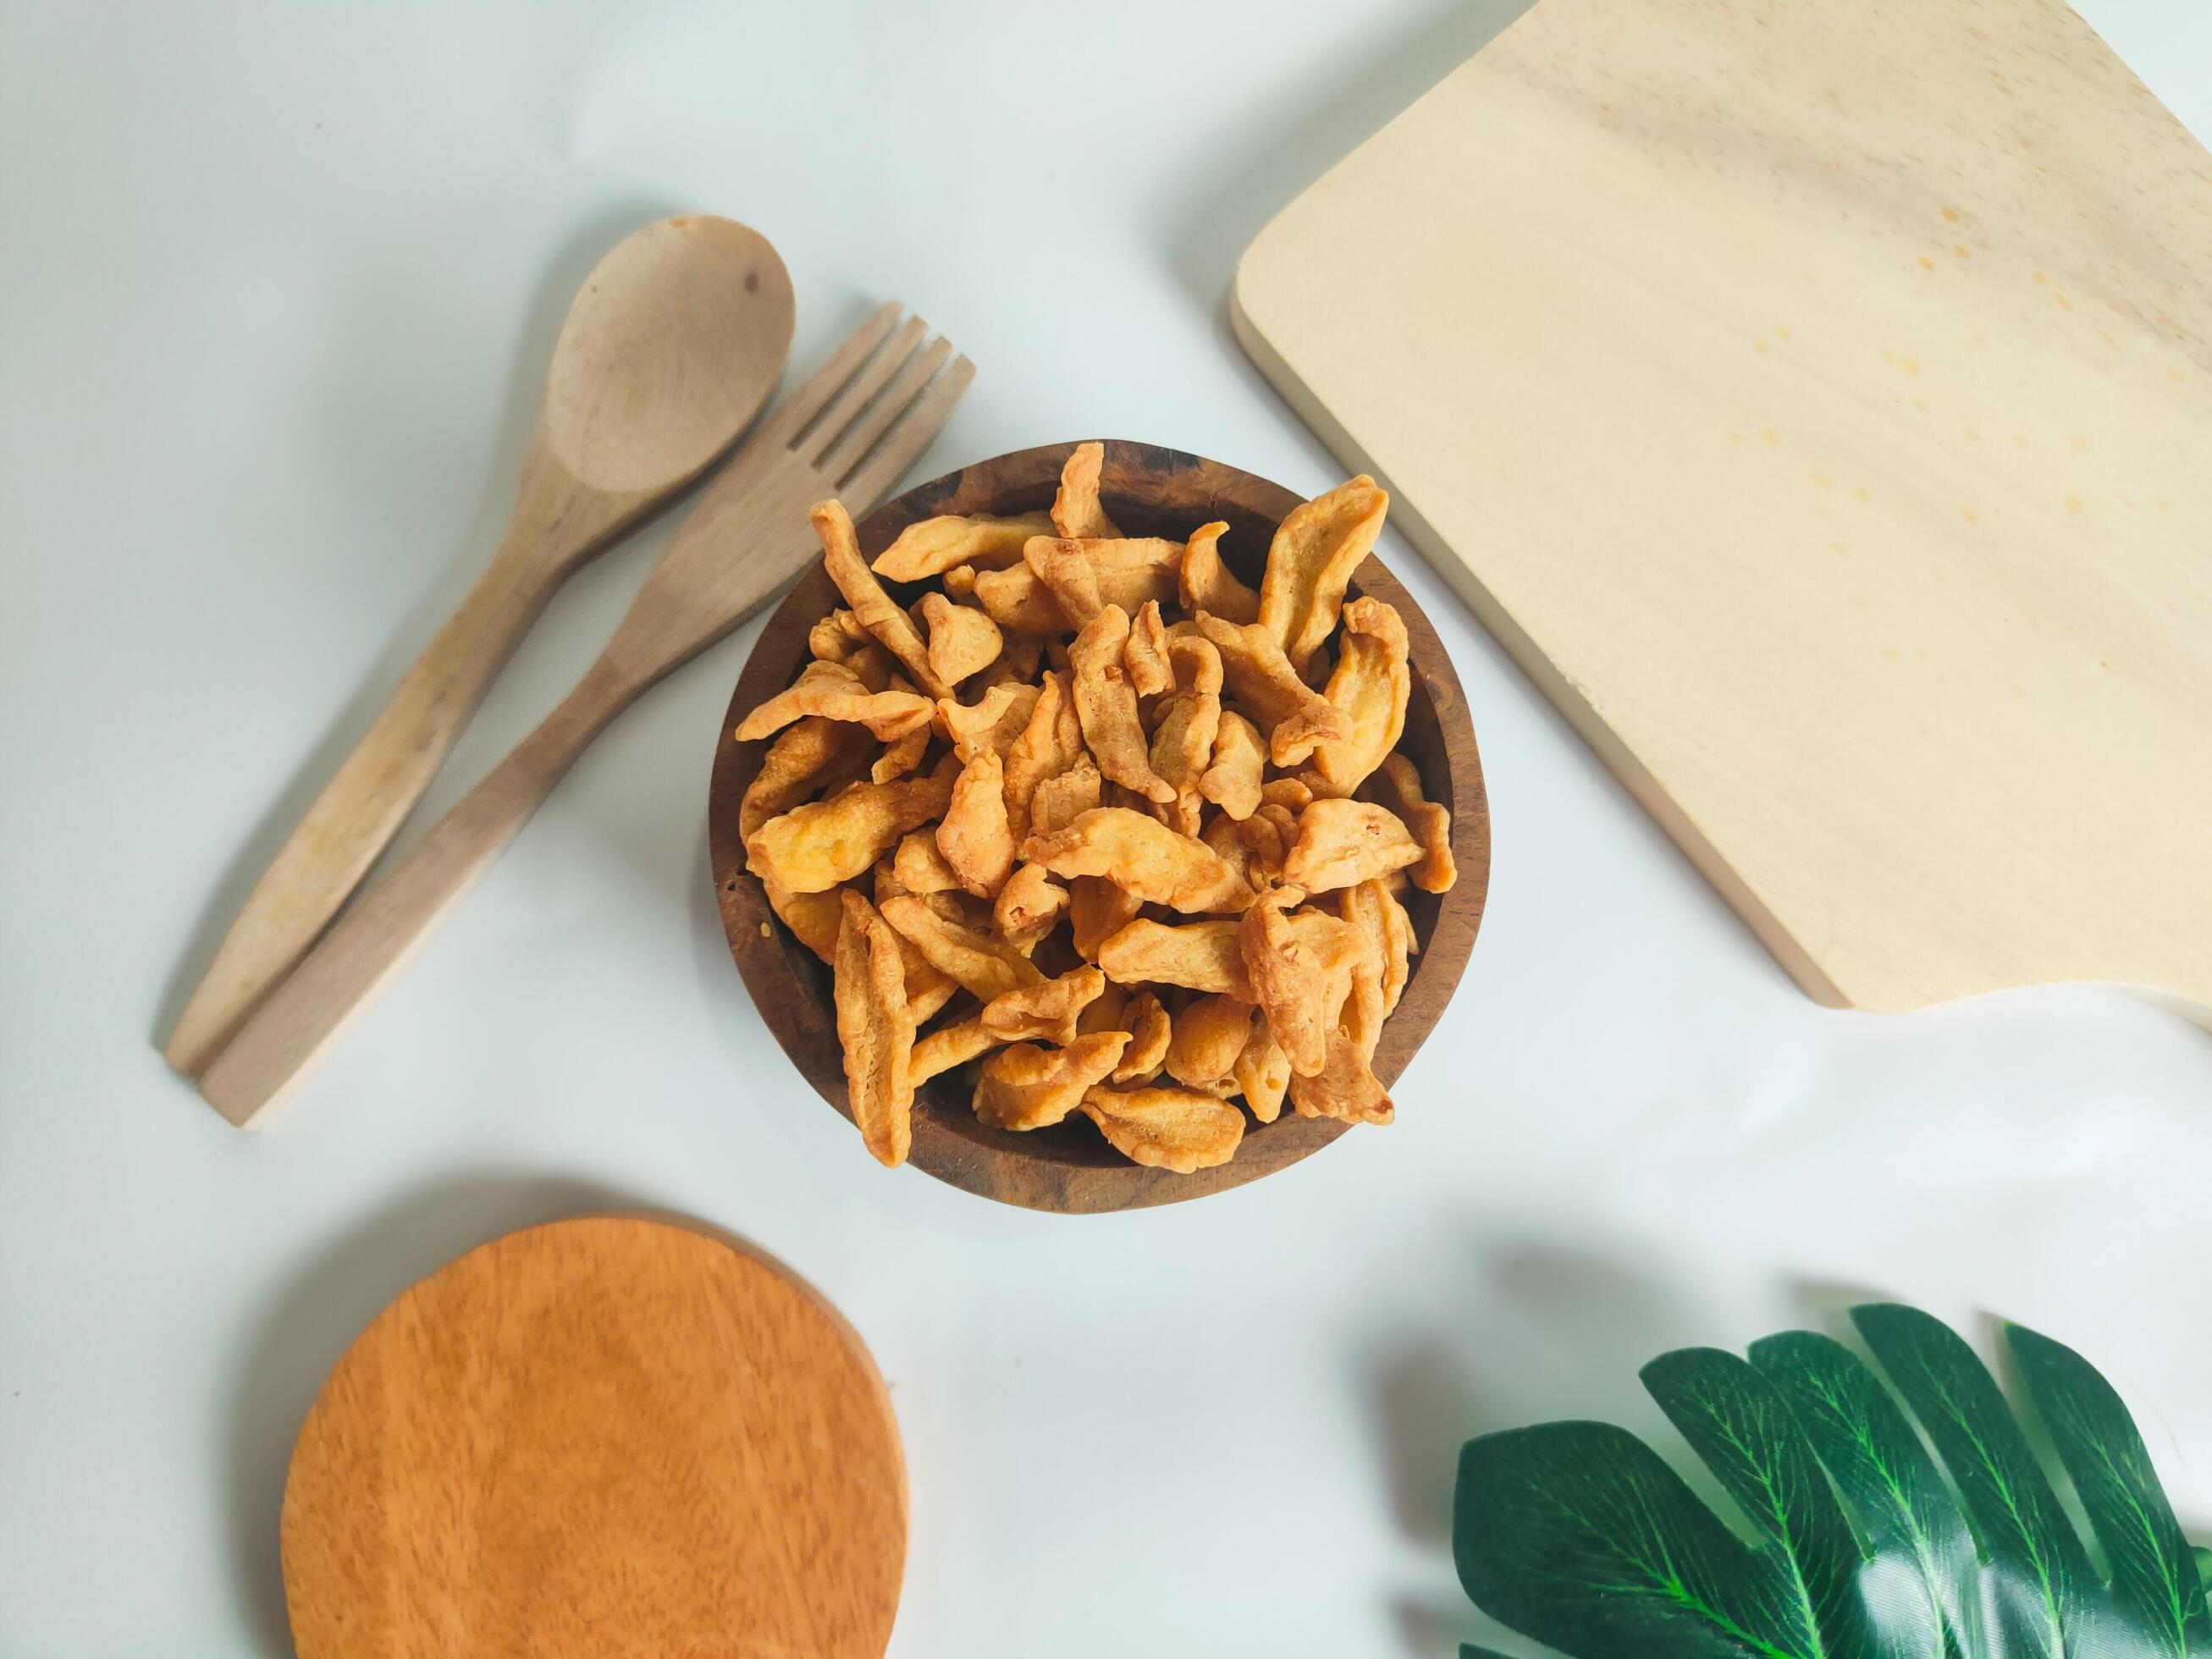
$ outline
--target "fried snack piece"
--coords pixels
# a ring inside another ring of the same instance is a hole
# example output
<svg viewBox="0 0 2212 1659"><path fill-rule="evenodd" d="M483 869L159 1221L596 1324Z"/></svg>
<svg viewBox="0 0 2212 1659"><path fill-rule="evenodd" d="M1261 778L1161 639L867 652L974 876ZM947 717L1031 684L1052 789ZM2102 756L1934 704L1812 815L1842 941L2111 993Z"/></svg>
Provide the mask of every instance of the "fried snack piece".
<svg viewBox="0 0 2212 1659"><path fill-rule="evenodd" d="M1132 612L1150 600L1170 604L1176 599L1177 572L1183 550L1181 543L1158 538L1119 538L1079 543L1096 579L1101 604L1117 604ZM973 582L974 600L1004 629L1051 637L1078 627L1036 572L1024 564L1000 571L981 573Z"/></svg>
<svg viewBox="0 0 2212 1659"><path fill-rule="evenodd" d="M927 827L910 831L901 839L890 864L897 891L887 892L879 877L876 898L879 903L900 892L923 895L956 890L962 885L961 878L939 849L935 830Z"/></svg>
<svg viewBox="0 0 2212 1659"><path fill-rule="evenodd" d="M1176 691L1162 703L1156 716L1150 750L1150 760L1155 772L1177 791L1178 805L1195 815L1200 798L1200 784L1208 767L1219 730L1222 712L1219 694L1222 681L1218 652L1202 637L1169 638L1168 659L1176 667ZM1253 754L1258 757L1257 736L1255 731Z"/></svg>
<svg viewBox="0 0 2212 1659"><path fill-rule="evenodd" d="M942 816L951 798L954 773L948 763L925 778L909 778L886 784L855 783L828 800L799 805L762 825L746 842L748 870L793 893L821 891L864 872L908 831Z"/></svg>
<svg viewBox="0 0 2212 1659"><path fill-rule="evenodd" d="M1158 600L1144 604L1133 617L1124 653L1124 665L1127 678L1139 697L1157 696L1175 688L1176 676L1169 657L1169 642Z"/></svg>
<svg viewBox="0 0 2212 1659"><path fill-rule="evenodd" d="M1286 805L1265 801L1237 827L1248 852L1243 871L1249 884L1261 889L1282 877L1287 856L1297 838L1297 818Z"/></svg>
<svg viewBox="0 0 2212 1659"><path fill-rule="evenodd" d="M1019 562L1023 545L1030 537L1055 533L1049 514L1039 512L999 519L988 514L939 516L910 524L872 563L874 573L886 580L911 582L927 580L964 565L979 570L1000 568Z"/></svg>
<svg viewBox="0 0 2212 1659"><path fill-rule="evenodd" d="M1298 674L1305 675L1315 652L1336 628L1344 596L1353 572L1374 546L1387 514L1389 497L1370 477L1364 474L1293 509L1282 521L1272 540L1261 590L1258 624L1273 638Z"/></svg>
<svg viewBox="0 0 2212 1659"><path fill-rule="evenodd" d="M1360 931L1366 948L1372 952L1379 966L1380 1018L1387 1018L1396 1007L1409 977L1409 957L1418 951L1410 917L1381 878L1364 881L1342 890L1337 901L1340 917Z"/></svg>
<svg viewBox="0 0 2212 1659"><path fill-rule="evenodd" d="M1219 713L1212 751L1196 786L1200 795L1220 806L1231 820L1248 818L1261 803L1267 755L1265 739L1253 722L1237 711L1224 708Z"/></svg>
<svg viewBox="0 0 2212 1659"><path fill-rule="evenodd" d="M1280 805L1295 817L1302 812L1315 800L1315 791L1300 779L1285 777L1270 781L1264 784L1261 792L1261 805Z"/></svg>
<svg viewBox="0 0 2212 1659"><path fill-rule="evenodd" d="M1129 617L1117 605L1106 606L1082 629L1070 647L1074 699L1084 738L1102 774L1161 804L1175 799L1176 791L1152 770L1148 743L1139 716L1135 690L1130 683L1122 659L1130 634Z"/></svg>
<svg viewBox="0 0 2212 1659"><path fill-rule="evenodd" d="M1067 626L1080 628L1096 616L1103 605L1097 574L1081 541L1063 537L1039 536L1024 545L1023 563L1049 592Z"/></svg>
<svg viewBox="0 0 2212 1659"><path fill-rule="evenodd" d="M986 1004L1007 991L1042 981L1044 975L1011 945L994 934L938 908L922 896L908 895L886 899L880 908L887 922L913 944L927 963Z"/></svg>
<svg viewBox="0 0 2212 1659"><path fill-rule="evenodd" d="M1253 1006L1219 993L1197 998L1173 1018L1172 1036L1164 1058L1165 1071L1178 1082L1195 1088L1209 1085L1228 1076L1249 1043L1255 1011Z"/></svg>
<svg viewBox="0 0 2212 1659"><path fill-rule="evenodd" d="M1231 1077L1255 1119L1263 1124L1275 1121L1279 1115L1292 1074L1288 1057L1275 1041L1271 1029L1264 1019L1253 1020L1247 1042L1232 1070Z"/></svg>
<svg viewBox="0 0 2212 1659"><path fill-rule="evenodd" d="M750 837L760 826L826 787L850 781L866 764L872 743L864 727L811 714L785 728L764 755L761 769L741 798L738 822L741 840Z"/></svg>
<svg viewBox="0 0 2212 1659"><path fill-rule="evenodd" d="M961 990L957 984L922 961L908 959L906 985L909 1014L918 1029L931 1019ZM911 949L910 942L902 940L902 944Z"/></svg>
<svg viewBox="0 0 2212 1659"><path fill-rule="evenodd" d="M860 647L872 641L849 611L839 608L812 625L809 633L809 653L816 659L845 665Z"/></svg>
<svg viewBox="0 0 2212 1659"><path fill-rule="evenodd" d="M1179 986L1203 992L1225 993L1248 1002L1254 1000L1252 983L1242 956L1238 922L1226 920L1206 921L1171 926L1140 918L1128 922L1100 944L1095 960L1109 980L1127 984L1151 982Z"/></svg>
<svg viewBox="0 0 2212 1659"><path fill-rule="evenodd" d="M1060 976L1006 992L986 1005L979 1017L984 1030L1003 1042L1036 1040L1063 1046L1073 1043L1078 1035L1078 1018L1085 1007L1099 995L1105 984L1104 975L1094 966L1085 965Z"/></svg>
<svg viewBox="0 0 2212 1659"><path fill-rule="evenodd" d="M1063 465L1060 485L1048 515L1061 536L1070 538L1114 538L1121 534L1103 509L1100 501L1100 481L1103 470L1103 444L1092 441L1079 444Z"/></svg>
<svg viewBox="0 0 2212 1659"><path fill-rule="evenodd" d="M1364 795L1389 808L1406 825L1421 848L1421 857L1408 869L1413 884L1433 895L1449 891L1456 879L1455 860L1450 844L1450 815L1447 807L1425 799L1419 771L1411 759L1400 753L1387 757L1363 791Z"/></svg>
<svg viewBox="0 0 2212 1659"><path fill-rule="evenodd" d="M994 905L994 921L1003 939L1027 955L1069 909L1069 890L1052 880L1049 872L1036 864L1024 863L1017 866L1000 890Z"/></svg>
<svg viewBox="0 0 2212 1659"><path fill-rule="evenodd" d="M1227 688L1269 733L1268 753L1274 764L1288 769L1307 759L1321 742L1344 740L1352 734L1348 718L1301 679L1264 623L1240 627L1207 612L1194 618L1200 631L1220 652Z"/></svg>
<svg viewBox="0 0 2212 1659"><path fill-rule="evenodd" d="M1029 829L1031 833L1049 833L1063 828L1083 812L1097 807L1101 801L1103 780L1086 753L1071 770L1039 782L1031 797Z"/></svg>
<svg viewBox="0 0 2212 1659"><path fill-rule="evenodd" d="M1351 969L1362 954L1359 932L1339 919L1309 911L1295 927L1287 913L1306 896L1297 886L1284 886L1260 895L1240 922L1240 949L1255 1001L1297 1076L1318 1073L1326 1061L1328 1038L1345 1000Z"/></svg>
<svg viewBox="0 0 2212 1659"><path fill-rule="evenodd" d="M748 742L760 739L802 718L811 716L862 724L879 740L891 742L927 722L932 707L927 699L907 693L882 690L871 692L848 665L819 660L810 663L792 686L756 707L734 731L737 740Z"/></svg>
<svg viewBox="0 0 2212 1659"><path fill-rule="evenodd" d="M805 946L825 963L834 963L836 943L842 916L842 888L806 894L791 894L771 880L763 880L763 892L772 910Z"/></svg>
<svg viewBox="0 0 2212 1659"><path fill-rule="evenodd" d="M1289 1085L1289 1099L1295 1110L1304 1116L1324 1116L1349 1121L1383 1124L1394 1121L1395 1106L1371 1068L1371 1059L1381 1029L1382 997L1377 981L1378 963L1371 951L1363 951L1352 969L1348 992L1334 1028L1328 1035L1324 1065L1311 1076L1293 1075Z"/></svg>
<svg viewBox="0 0 2212 1659"><path fill-rule="evenodd" d="M1170 1014L1154 994L1142 990L1128 999L1120 1018L1120 1025L1130 1033L1130 1042L1109 1079L1115 1084L1149 1082L1160 1070L1172 1040L1173 1030Z"/></svg>
<svg viewBox="0 0 2212 1659"><path fill-rule="evenodd" d="M932 736L930 727L921 726L885 746L871 767L869 775L872 781L878 784L890 782L911 775L919 769L926 758Z"/></svg>
<svg viewBox="0 0 2212 1659"><path fill-rule="evenodd" d="M1097 962L1104 942L1136 917L1144 902L1105 877L1094 875L1076 877L1068 881L1073 945L1078 955L1087 961Z"/></svg>
<svg viewBox="0 0 2212 1659"><path fill-rule="evenodd" d="M1229 528L1224 521L1213 521L1194 531L1187 542L1179 572L1179 595L1183 609L1193 613L1206 611L1238 625L1251 624L1259 619L1261 597L1237 579L1218 556L1218 542Z"/></svg>
<svg viewBox="0 0 2212 1659"><path fill-rule="evenodd" d="M809 516L824 550L825 568L861 625L896 659L915 682L932 699L951 695L951 689L933 669L924 644L909 615L884 591L860 553L851 520L841 503L833 499L815 505Z"/></svg>
<svg viewBox="0 0 2212 1659"><path fill-rule="evenodd" d="M988 687L972 706L945 698L936 704L933 728L951 740L954 752L963 763L985 751L1005 757L1027 727L1042 689L1036 685L1001 684Z"/></svg>
<svg viewBox="0 0 2212 1659"><path fill-rule="evenodd" d="M1086 1034L1093 1031L1127 1029L1131 1023L1124 1018L1124 1012L1132 999L1127 988L1117 984L1109 977L1098 998L1084 1010L1078 1021L1079 1033Z"/></svg>
<svg viewBox="0 0 2212 1659"><path fill-rule="evenodd" d="M1044 641L1042 636L1027 634L1005 635L1000 664L994 666L1006 668L1013 680L1034 690L1043 652Z"/></svg>
<svg viewBox="0 0 2212 1659"><path fill-rule="evenodd" d="M950 802L937 830L937 846L967 890L981 897L994 897L1012 869L1015 846L1008 823L1004 791L1003 762L998 754L986 750L968 762L953 784Z"/></svg>
<svg viewBox="0 0 2212 1659"><path fill-rule="evenodd" d="M1051 1049L1024 1042L1002 1048L983 1064L974 1094L974 1109L978 1120L993 1127L1021 1133L1060 1122L1082 1100L1085 1091L1109 1076L1130 1038L1124 1031L1103 1031L1079 1036L1063 1048Z"/></svg>
<svg viewBox="0 0 2212 1659"><path fill-rule="evenodd" d="M1346 887L1417 863L1425 851L1402 821L1384 807L1367 802L1346 799L1316 799L1297 817L1296 838L1282 864L1282 879L1310 893Z"/></svg>
<svg viewBox="0 0 2212 1659"><path fill-rule="evenodd" d="M1109 1144L1136 1164L1186 1174L1227 1163L1233 1158L1245 1130L1242 1112L1211 1093L1184 1088L1151 1087L1124 1091L1093 1087L1082 1097L1079 1109L1096 1124Z"/></svg>
<svg viewBox="0 0 2212 1659"><path fill-rule="evenodd" d="M1351 737L1317 744L1308 781L1316 794L1349 797L1396 747L1401 735L1410 693L1409 640L1402 620L1393 606L1364 595L1344 605L1339 658L1323 693L1331 704L1344 712L1352 728Z"/></svg>
<svg viewBox="0 0 2212 1659"><path fill-rule="evenodd" d="M1264 873L1254 871L1251 849L1244 839L1242 824L1224 813L1216 813L1201 829L1199 838L1241 875L1242 878L1255 888L1265 880Z"/></svg>
<svg viewBox="0 0 2212 1659"><path fill-rule="evenodd" d="M834 951L833 968L836 1030L843 1048L850 1111L869 1152L882 1164L893 1167L905 1161L910 1145L910 1115L914 1088L909 1070L915 1030L904 991L905 971L896 935L876 908L862 896L848 889L842 894L842 918Z"/></svg>
<svg viewBox="0 0 2212 1659"><path fill-rule="evenodd" d="M1010 744L1006 753L1005 783L1009 822L1018 842L1028 834L1033 799L1041 781L1060 775L1087 759L1079 719L1066 678L1048 670L1044 675L1029 720L1023 732Z"/></svg>
<svg viewBox="0 0 2212 1659"><path fill-rule="evenodd" d="M909 1080L917 1088L933 1079L966 1062L997 1046L1000 1040L983 1029L979 1017L948 1025L919 1038L914 1048L908 1070Z"/></svg>
<svg viewBox="0 0 2212 1659"><path fill-rule="evenodd" d="M957 602L965 604L974 600L975 585L980 573L974 565L963 564L945 572L939 581L944 592Z"/></svg>
<svg viewBox="0 0 2212 1659"><path fill-rule="evenodd" d="M1139 811L1109 805L1084 812L1063 830L1048 834L1032 834L1022 848L1022 856L1063 877L1108 877L1139 902L1159 903L1183 912L1239 912L1252 901L1252 890L1240 873L1200 839L1182 835Z"/></svg>
<svg viewBox="0 0 2212 1659"><path fill-rule="evenodd" d="M1000 655L1004 639L999 626L979 609L956 604L939 592L924 594L919 605L928 635L926 653L930 666L944 684L952 685L986 668Z"/></svg>

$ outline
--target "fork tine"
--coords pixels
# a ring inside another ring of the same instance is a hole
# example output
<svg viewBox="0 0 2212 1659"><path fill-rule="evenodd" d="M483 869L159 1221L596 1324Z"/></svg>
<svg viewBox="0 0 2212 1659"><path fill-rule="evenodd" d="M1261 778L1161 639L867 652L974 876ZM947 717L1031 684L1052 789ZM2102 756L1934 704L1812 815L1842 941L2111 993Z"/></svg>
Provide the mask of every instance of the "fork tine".
<svg viewBox="0 0 2212 1659"><path fill-rule="evenodd" d="M840 481L857 465L951 355L951 343L939 336L927 349L910 356L883 394L852 426L818 466L828 479Z"/></svg>
<svg viewBox="0 0 2212 1659"><path fill-rule="evenodd" d="M822 454L828 450L925 337L928 328L921 318L909 315L881 349L842 386L828 410L794 440L792 448L802 459L817 466Z"/></svg>
<svg viewBox="0 0 2212 1659"><path fill-rule="evenodd" d="M888 335L903 307L896 301L884 303L824 361L818 370L775 408L762 429L774 432L787 444L814 418Z"/></svg>
<svg viewBox="0 0 2212 1659"><path fill-rule="evenodd" d="M975 374L971 362L963 356L955 358L926 389L843 486L840 495L857 517L872 510L939 432Z"/></svg>

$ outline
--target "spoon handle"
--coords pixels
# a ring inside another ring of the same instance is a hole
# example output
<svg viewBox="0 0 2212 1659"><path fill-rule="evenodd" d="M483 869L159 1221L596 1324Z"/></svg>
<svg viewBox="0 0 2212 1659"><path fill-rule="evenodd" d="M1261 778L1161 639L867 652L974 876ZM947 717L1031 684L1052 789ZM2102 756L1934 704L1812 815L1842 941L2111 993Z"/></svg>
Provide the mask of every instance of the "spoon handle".
<svg viewBox="0 0 2212 1659"><path fill-rule="evenodd" d="M198 1081L201 1094L234 1124L246 1127L276 1104L377 996L505 849L584 749L647 684L604 655L544 720L497 767L441 818L418 848L364 896L250 1016Z"/></svg>
<svg viewBox="0 0 2212 1659"><path fill-rule="evenodd" d="M201 1075L251 1012L307 953L411 811L499 670L576 560L621 526L635 501L581 489L533 447L507 535L471 591L399 683L392 697L276 854L249 895L184 1010L164 1051L171 1064L189 1077Z"/></svg>

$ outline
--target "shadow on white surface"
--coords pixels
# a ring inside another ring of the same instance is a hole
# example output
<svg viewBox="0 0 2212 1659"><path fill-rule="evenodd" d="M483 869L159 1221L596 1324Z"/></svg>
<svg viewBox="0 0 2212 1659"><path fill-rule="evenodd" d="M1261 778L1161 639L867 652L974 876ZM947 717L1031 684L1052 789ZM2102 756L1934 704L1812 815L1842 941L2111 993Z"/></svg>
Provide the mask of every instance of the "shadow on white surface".
<svg viewBox="0 0 2212 1659"><path fill-rule="evenodd" d="M224 1437L230 1474L227 1520L240 1595L262 1652L278 1659L292 1655L279 1553L280 1520L288 1465L301 1428L332 1367L359 1334L396 1297L454 1258L510 1231L584 1213L643 1211L637 1200L584 1179L558 1176L481 1174L452 1179L413 1195L344 1234L295 1278L255 1332L231 1392Z"/></svg>
<svg viewBox="0 0 2212 1659"><path fill-rule="evenodd" d="M467 526L457 534L443 574L419 602L370 672L216 880L184 945L155 1012L152 1042L161 1048L251 890L271 859L388 699L398 680L478 576L506 528L549 364L569 305L589 271L611 247L639 226L682 210L662 202L625 197L595 209L562 240L539 284L520 335L486 477ZM375 449L380 431L346 431L361 422L359 399L314 381L301 371L310 396L300 418L330 424L327 448L356 456ZM408 481L359 460L359 499L370 506L408 487ZM395 296L383 290L360 297L354 312L388 331ZM439 295L416 294L396 307L403 315L439 306ZM404 424L404 414L387 410L391 424Z"/></svg>

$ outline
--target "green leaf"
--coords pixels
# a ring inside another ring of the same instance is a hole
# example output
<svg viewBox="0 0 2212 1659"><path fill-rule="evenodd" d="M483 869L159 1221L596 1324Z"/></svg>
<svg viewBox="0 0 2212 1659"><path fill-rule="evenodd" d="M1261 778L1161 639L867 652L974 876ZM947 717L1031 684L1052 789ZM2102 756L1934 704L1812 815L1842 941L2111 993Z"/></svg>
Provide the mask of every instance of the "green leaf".
<svg viewBox="0 0 2212 1659"><path fill-rule="evenodd" d="M1455 1510L1455 1556L1462 1583L1478 1606L1509 1626L1577 1659L2203 1659L2212 1652L2203 1555L2185 1543L2134 1425L2110 1387L2075 1353L2027 1331L2009 1334L2023 1379L2113 1568L2105 1583L1989 1371L1954 1333L1917 1310L1879 1305L1852 1316L1929 1444L1873 1370L1838 1342L1804 1332L1786 1333L1753 1345L1751 1364L1710 1349L1663 1354L1644 1372L1650 1393L1754 1528L1749 1543L1710 1510L1657 1455L1626 1431L1600 1423L1559 1423L1484 1436L1462 1448ZM1496 1659L1486 1649L1467 1648L1462 1659Z"/></svg>
<svg viewBox="0 0 2212 1659"><path fill-rule="evenodd" d="M1778 1550L1773 1566L1791 1589L1791 1646L1832 1659L1865 1651L1852 1591L1861 1558L1857 1542L1804 1432L1772 1386L1743 1359L1713 1348L1675 1350L1650 1362L1640 1374L1648 1391L1724 1488Z"/></svg>
<svg viewBox="0 0 2212 1659"><path fill-rule="evenodd" d="M1975 1583L1978 1569L1972 1535L1935 1463L1904 1414L1865 1364L1839 1342L1811 1332L1790 1332L1764 1339L1750 1348L1751 1363L1776 1387L1802 1425L1877 1561L1893 1564L1890 1570L1862 1574L1865 1612L1878 1651L1929 1659L1977 1653Z"/></svg>
<svg viewBox="0 0 2212 1659"><path fill-rule="evenodd" d="M2157 1639L2160 1651L2177 1658L2212 1644L2202 1576L2154 1474L2141 1436L2112 1386L2073 1350L2025 1328L2007 1326L2007 1340L2027 1395L2039 1413L2112 1569L2112 1592L2121 1613Z"/></svg>

